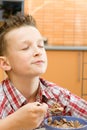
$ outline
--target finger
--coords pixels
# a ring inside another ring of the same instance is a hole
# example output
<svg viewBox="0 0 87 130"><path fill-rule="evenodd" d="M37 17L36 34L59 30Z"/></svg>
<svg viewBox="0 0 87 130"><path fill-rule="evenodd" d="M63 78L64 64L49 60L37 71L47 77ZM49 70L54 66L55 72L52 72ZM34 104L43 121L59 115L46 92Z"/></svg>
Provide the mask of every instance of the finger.
<svg viewBox="0 0 87 130"><path fill-rule="evenodd" d="M41 106L42 104L38 102L35 102L36 107L37 106Z"/></svg>
<svg viewBox="0 0 87 130"><path fill-rule="evenodd" d="M35 102L36 107L37 106L41 106L42 108L42 106L46 108L47 109L48 109L48 105L46 103L42 103L42 104L38 102Z"/></svg>
<svg viewBox="0 0 87 130"><path fill-rule="evenodd" d="M35 112L40 113L38 114L45 115L47 113L48 107L46 104L41 104L40 106L36 106Z"/></svg>
<svg viewBox="0 0 87 130"><path fill-rule="evenodd" d="M48 109L48 105L45 103L42 104L43 106L44 107L47 109Z"/></svg>

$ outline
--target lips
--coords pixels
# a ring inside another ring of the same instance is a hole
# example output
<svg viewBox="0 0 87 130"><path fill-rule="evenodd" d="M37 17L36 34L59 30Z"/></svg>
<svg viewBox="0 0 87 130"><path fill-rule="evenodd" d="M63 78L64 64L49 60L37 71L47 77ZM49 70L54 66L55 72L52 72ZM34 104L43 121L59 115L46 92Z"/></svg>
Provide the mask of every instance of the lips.
<svg viewBox="0 0 87 130"><path fill-rule="evenodd" d="M39 61L35 61L34 64L41 64L45 62L42 60L37 60Z"/></svg>

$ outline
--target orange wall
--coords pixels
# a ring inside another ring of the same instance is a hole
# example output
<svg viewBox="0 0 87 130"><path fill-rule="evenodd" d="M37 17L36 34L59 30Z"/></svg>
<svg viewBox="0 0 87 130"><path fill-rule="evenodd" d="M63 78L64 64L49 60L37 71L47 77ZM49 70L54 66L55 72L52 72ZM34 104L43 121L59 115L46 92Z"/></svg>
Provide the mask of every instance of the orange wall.
<svg viewBox="0 0 87 130"><path fill-rule="evenodd" d="M55 51L55 50L53 51L47 50L48 64L47 70L45 74L42 75L42 77L49 81L56 83L58 85L68 89L69 90L73 93L79 96L81 96L82 79L82 52L78 51Z"/></svg>
<svg viewBox="0 0 87 130"><path fill-rule="evenodd" d="M3 70L1 68L0 71L0 82L3 80L5 75L4 74Z"/></svg>
<svg viewBox="0 0 87 130"><path fill-rule="evenodd" d="M47 37L48 39L49 44L62 45L87 45L87 0L25 0L25 13L28 14L32 14L35 18L37 22L38 26L39 29L43 36Z"/></svg>

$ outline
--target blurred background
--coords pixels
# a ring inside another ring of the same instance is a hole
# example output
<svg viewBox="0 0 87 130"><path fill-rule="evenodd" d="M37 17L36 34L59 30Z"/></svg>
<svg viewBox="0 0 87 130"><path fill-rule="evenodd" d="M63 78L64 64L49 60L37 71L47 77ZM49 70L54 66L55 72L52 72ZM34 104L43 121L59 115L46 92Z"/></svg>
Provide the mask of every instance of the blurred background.
<svg viewBox="0 0 87 130"><path fill-rule="evenodd" d="M39 30L40 30L43 35L44 36L48 38L49 44L54 45L71 45L69 46L76 45L87 45L87 0L24 0L26 1L25 6L25 13L29 13L33 15L37 21Z"/></svg>

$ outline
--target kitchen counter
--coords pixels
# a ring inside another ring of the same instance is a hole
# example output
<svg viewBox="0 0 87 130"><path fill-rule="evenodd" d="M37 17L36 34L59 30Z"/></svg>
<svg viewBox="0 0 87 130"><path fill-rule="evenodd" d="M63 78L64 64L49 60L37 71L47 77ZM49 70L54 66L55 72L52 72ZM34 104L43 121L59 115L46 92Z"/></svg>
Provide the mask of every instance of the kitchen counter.
<svg viewBox="0 0 87 130"><path fill-rule="evenodd" d="M74 51L86 51L87 50L87 46L61 46L49 45L45 45L45 49L48 50L56 50L54 51L60 50L62 50L71 51L69 50Z"/></svg>

